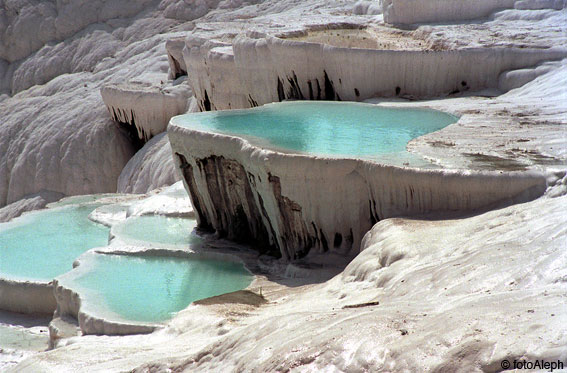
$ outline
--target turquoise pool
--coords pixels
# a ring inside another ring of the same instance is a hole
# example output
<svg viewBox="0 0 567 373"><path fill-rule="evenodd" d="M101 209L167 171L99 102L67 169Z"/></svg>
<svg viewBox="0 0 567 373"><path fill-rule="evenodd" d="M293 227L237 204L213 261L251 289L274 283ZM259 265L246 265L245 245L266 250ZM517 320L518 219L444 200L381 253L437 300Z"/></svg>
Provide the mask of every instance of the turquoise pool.
<svg viewBox="0 0 567 373"><path fill-rule="evenodd" d="M197 224L195 219L162 216L156 215L147 215L145 216L130 217L126 221L116 224L112 229L112 233L122 240L128 243L139 244L149 243L152 244L160 244L176 246L181 245L181 246L201 243L202 239L196 235L193 231Z"/></svg>
<svg viewBox="0 0 567 373"><path fill-rule="evenodd" d="M405 152L407 143L411 140L422 135L439 130L457 121L457 117L438 111L423 109L391 108L367 104L338 102L300 101L270 104L254 109L185 114L172 118L173 123L197 130L239 135L263 146L321 155L356 157L372 157L388 154Z"/></svg>
<svg viewBox="0 0 567 373"><path fill-rule="evenodd" d="M89 205L77 205L43 210L26 215L11 222L0 224L0 273L2 277L20 280L50 281L57 276L72 269L72 265L76 258L86 251L95 247L108 245L109 228L88 220L88 215L101 204L91 204Z"/></svg>
<svg viewBox="0 0 567 373"><path fill-rule="evenodd" d="M177 312L185 308L193 301L247 288L254 277L239 263L216 260L163 257L101 254L94 254L87 263L88 269L79 274L69 273L63 281L64 286L78 292L85 301L83 306L91 313L112 319L115 314L120 319L141 322L160 322L169 319ZM82 264L77 270L81 272Z"/></svg>

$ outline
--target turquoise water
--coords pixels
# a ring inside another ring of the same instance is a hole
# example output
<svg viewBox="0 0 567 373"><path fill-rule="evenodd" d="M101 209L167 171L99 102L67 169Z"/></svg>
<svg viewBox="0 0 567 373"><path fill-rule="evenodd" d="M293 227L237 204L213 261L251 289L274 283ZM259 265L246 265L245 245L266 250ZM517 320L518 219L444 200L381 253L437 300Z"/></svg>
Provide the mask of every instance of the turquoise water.
<svg viewBox="0 0 567 373"><path fill-rule="evenodd" d="M173 123L198 130L240 135L260 144L299 152L326 155L354 157L370 157L401 152L405 152L408 141L420 136L443 128L457 121L457 117L438 111L422 109L390 108L366 104L330 102L301 101L272 104L249 110L210 112L181 115L173 118Z"/></svg>
<svg viewBox="0 0 567 373"><path fill-rule="evenodd" d="M196 219L169 217L154 215L145 216L131 217L122 223L116 224L112 230L113 234L120 238L121 240L132 243L141 243L145 242L158 244L175 245L181 245L196 244L202 242L202 239L192 232L197 225Z"/></svg>
<svg viewBox="0 0 567 373"><path fill-rule="evenodd" d="M44 210L21 217L12 222L0 224L0 274L5 277L16 279L50 281L55 277L72 269L72 265L76 258L86 251L95 247L107 245L109 229L88 219L88 215L99 205L94 205L72 206L61 208Z"/></svg>
<svg viewBox="0 0 567 373"><path fill-rule="evenodd" d="M87 304L96 303L97 308L104 304L107 309L125 319L140 322L159 322L171 318L173 314L185 308L193 301L209 297L243 289L251 283L252 277L245 269L242 264L224 261L212 260L142 256L108 255L98 254L93 257L94 267L64 285L74 289L85 296Z"/></svg>

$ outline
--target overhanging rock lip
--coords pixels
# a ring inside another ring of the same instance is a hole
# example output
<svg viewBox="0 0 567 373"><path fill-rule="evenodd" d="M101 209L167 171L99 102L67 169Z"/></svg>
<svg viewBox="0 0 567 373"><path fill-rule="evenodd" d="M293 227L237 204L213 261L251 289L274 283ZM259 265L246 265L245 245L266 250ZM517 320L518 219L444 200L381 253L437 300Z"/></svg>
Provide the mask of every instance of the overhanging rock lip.
<svg viewBox="0 0 567 373"><path fill-rule="evenodd" d="M4 274L0 274L0 294L3 294L0 298L0 310L4 310L14 312L32 314L36 313L45 314L52 314L56 307L56 303L53 294L54 285L52 280L34 280L22 278L15 278Z"/></svg>

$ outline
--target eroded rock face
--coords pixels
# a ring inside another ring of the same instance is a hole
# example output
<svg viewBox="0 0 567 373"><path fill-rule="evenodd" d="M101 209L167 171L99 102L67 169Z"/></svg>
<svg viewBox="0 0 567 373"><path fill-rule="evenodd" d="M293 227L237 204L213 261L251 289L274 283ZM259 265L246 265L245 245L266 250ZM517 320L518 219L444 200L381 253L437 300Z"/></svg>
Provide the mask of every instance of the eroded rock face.
<svg viewBox="0 0 567 373"><path fill-rule="evenodd" d="M222 237L251 243L262 252L277 253L289 260L301 258L311 252L322 253L330 251L344 254L358 251L362 237L376 222L389 217L422 215L428 213L468 212L503 204L530 200L543 194L547 186L545 174L535 172L476 172L449 170L426 170L382 165L368 160L324 158L305 155L285 154L255 147L239 137L197 131L177 125L173 120L167 128L176 164L181 169L186 187L191 197L201 228L215 231Z"/></svg>
<svg viewBox="0 0 567 373"><path fill-rule="evenodd" d="M271 241L275 235L260 195L254 196L255 176L246 172L243 166L236 161L213 155L209 157L195 160L197 168L193 167L182 154L176 153L178 161L195 209L198 213L200 228L205 229L213 229L221 236L237 241L256 244L262 252L267 252L279 256L279 252ZM195 173L205 182L206 194L209 199L208 205L197 189Z"/></svg>

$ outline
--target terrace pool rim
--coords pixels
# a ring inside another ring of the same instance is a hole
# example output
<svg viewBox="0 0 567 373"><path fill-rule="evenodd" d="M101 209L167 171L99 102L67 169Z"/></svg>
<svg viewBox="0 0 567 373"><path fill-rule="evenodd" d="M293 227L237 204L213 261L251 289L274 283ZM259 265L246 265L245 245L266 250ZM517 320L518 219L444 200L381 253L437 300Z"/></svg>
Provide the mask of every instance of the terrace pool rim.
<svg viewBox="0 0 567 373"><path fill-rule="evenodd" d="M414 167L420 169L426 164L434 168L436 164L430 163L426 159L421 159L419 155L407 150L407 142L405 145L405 150L400 152L384 153L373 155L356 155L326 154L315 152L303 152L298 150L286 148L271 144L267 144L267 139L258 136L244 135L238 133L230 132L225 133L213 130L208 130L204 128L195 128L189 124L181 123L182 118L209 116L213 115L226 116L240 115L245 114L268 110L273 107L277 106L296 105L327 105L335 106L339 105L350 106L360 106L379 110L381 109L405 111L405 110L418 111L442 114L453 118L454 122L450 123L443 127L423 134L409 140L412 141L422 136L442 130L450 126L457 124L461 117L460 115L425 107L417 107L405 108L394 105L387 105L362 102L350 101L306 100L285 100L281 102L273 102L250 108L232 109L187 113L172 117L168 125L168 133L171 126L176 126L187 130L205 134L211 134L225 139L237 138L242 141L247 145L260 149L267 152L271 152L288 156L335 160L360 160L366 162L370 162L379 165L408 168L408 165L392 164L387 157L394 157L404 154L408 154L424 162Z"/></svg>
<svg viewBox="0 0 567 373"><path fill-rule="evenodd" d="M108 246L89 250L81 255L75 262L73 270L56 277L53 281L54 292L57 303L56 317L70 316L76 319L83 334L110 335L146 334L165 327L180 312L189 307L198 300L193 301L183 308L175 312L171 318L160 321L142 321L130 320L103 305L91 303L103 295L90 293L85 295L89 290L84 288L77 284L70 284L76 279L82 275L91 271L97 256L102 255L118 255L142 258L154 257L174 259L218 260L240 264L250 279L249 285L240 290L249 289L256 279L256 275L251 271L246 262L238 256L233 254L208 250L185 250L181 249L132 246L119 247Z"/></svg>

